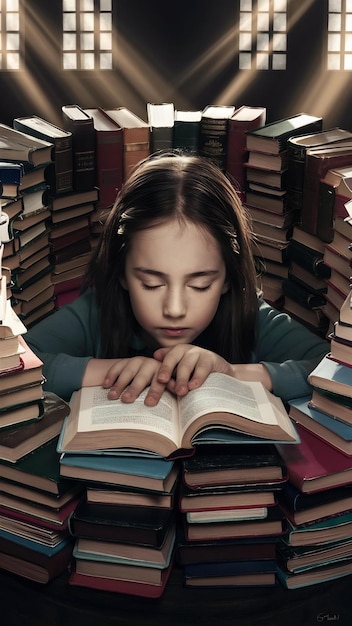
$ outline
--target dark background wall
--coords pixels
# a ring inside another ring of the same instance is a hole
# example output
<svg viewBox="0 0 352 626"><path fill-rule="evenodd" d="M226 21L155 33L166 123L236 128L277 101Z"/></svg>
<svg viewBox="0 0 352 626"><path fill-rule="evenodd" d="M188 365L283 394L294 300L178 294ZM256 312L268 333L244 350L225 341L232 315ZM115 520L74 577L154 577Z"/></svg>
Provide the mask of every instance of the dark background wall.
<svg viewBox="0 0 352 626"><path fill-rule="evenodd" d="M352 72L326 72L325 67L327 0L288 0L289 24L287 70L274 72L265 71L239 72L236 28L239 10L239 0L179 0L175 3L158 0L120 0L115 2L114 13L114 70L99 72L65 72L61 70L61 0L24 0L25 12L25 70L21 72L0 72L0 121L9 125L16 116L35 114L61 125L61 104L74 103L84 107L107 107L126 106L146 120L146 102L151 101L173 101L176 108L202 108L208 104L231 104L237 107L243 104L267 106L268 122L300 111L323 116L325 128L338 125L351 130Z"/></svg>

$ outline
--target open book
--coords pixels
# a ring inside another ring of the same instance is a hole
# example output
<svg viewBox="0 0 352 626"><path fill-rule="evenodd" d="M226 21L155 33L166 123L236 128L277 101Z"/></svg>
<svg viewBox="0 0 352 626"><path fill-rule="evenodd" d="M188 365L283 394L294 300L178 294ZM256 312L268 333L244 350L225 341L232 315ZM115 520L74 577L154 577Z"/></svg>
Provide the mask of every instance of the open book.
<svg viewBox="0 0 352 626"><path fill-rule="evenodd" d="M229 432L243 433L268 440L292 442L298 442L297 433L280 399L267 391L261 383L242 382L224 374L212 373L199 389L190 392L180 400L166 390L155 407L148 407L144 405L145 390L133 404L127 404L120 401L107 399L107 391L99 387L84 387L72 395L71 411L65 423L60 442L60 452L72 452L126 448L132 450L148 450L166 458L182 450L190 450L197 442L196 435L211 429L225 429Z"/></svg>

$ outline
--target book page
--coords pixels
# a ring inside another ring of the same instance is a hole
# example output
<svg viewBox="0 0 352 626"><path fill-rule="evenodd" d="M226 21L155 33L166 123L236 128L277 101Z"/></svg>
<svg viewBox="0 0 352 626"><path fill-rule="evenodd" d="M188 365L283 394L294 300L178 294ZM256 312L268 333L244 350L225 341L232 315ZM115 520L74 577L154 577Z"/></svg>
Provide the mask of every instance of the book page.
<svg viewBox="0 0 352 626"><path fill-rule="evenodd" d="M227 375L211 373L201 387L195 390L190 392L180 400L180 426L183 434L191 422L202 415L212 412L226 412L235 414L259 423L268 424L276 424L277 421L262 385L259 383L246 383Z"/></svg>
<svg viewBox="0 0 352 626"><path fill-rule="evenodd" d="M178 441L177 415L176 403L171 393L165 392L156 407L149 407L144 404L144 400L147 390L141 393L139 397L131 404L124 403L120 400L111 400L107 399L108 390L100 387L85 387L81 397L80 416L78 430L84 432L122 429L120 430L134 429L150 432L157 431L174 441Z"/></svg>

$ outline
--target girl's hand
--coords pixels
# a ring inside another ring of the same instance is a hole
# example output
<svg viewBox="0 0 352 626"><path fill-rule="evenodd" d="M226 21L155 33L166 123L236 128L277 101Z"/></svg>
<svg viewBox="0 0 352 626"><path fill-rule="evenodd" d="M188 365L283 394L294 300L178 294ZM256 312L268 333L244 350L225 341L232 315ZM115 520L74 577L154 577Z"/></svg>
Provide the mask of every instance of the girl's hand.
<svg viewBox="0 0 352 626"><path fill-rule="evenodd" d="M211 372L218 372L227 374L233 376L233 370L231 364L215 353L193 345L186 344L182 344L171 348L161 348L155 351L154 357L157 361L161 361L161 365L155 377L155 383L152 383L152 388L153 398L157 393L156 385L164 384L169 390L179 396L184 396L191 390L200 387Z"/></svg>
<svg viewBox="0 0 352 626"><path fill-rule="evenodd" d="M138 356L133 358L118 359L107 371L103 384L104 389L109 387L108 398L112 400L120 398L122 402L133 403L140 394L147 386L152 385L145 399L145 404L149 406L156 405L167 385L156 378L160 368L160 362L153 358Z"/></svg>

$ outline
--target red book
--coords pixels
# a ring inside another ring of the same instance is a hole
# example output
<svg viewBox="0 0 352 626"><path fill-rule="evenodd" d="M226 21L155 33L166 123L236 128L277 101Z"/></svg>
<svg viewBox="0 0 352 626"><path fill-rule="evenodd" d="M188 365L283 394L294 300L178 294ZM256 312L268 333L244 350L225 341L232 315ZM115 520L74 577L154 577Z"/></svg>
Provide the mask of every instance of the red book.
<svg viewBox="0 0 352 626"><path fill-rule="evenodd" d="M121 188L123 180L123 131L121 127L107 116L101 108L93 108L91 109L84 109L86 113L93 118L96 141L96 184L99 190L99 199L97 205L98 209L105 209L111 207L115 201L118 190Z"/></svg>
<svg viewBox="0 0 352 626"><path fill-rule="evenodd" d="M327 442L321 439L297 423L296 427L301 440L300 444L294 445L282 445L278 446L280 452L285 461L289 476L289 481L302 492L307 493L317 492L329 488L342 486L352 482L352 468L351 459L334 448Z"/></svg>
<svg viewBox="0 0 352 626"><path fill-rule="evenodd" d="M320 182L325 176L330 169L352 165L352 142L347 140L344 142L340 142L337 146L319 147L315 149L309 149L306 153L301 216L301 228L306 231L313 234L317 234L318 223L321 217L319 213L319 200Z"/></svg>
<svg viewBox="0 0 352 626"><path fill-rule="evenodd" d="M99 576L88 575L72 571L69 581L71 585L79 586L106 591L150 598L159 598L163 594L173 565L171 563L168 568L162 571L161 578L161 584L157 585L152 584L121 580L110 578L106 578Z"/></svg>
<svg viewBox="0 0 352 626"><path fill-rule="evenodd" d="M22 363L22 367L19 371L16 369L9 372L4 376L4 371L0 377L0 393L3 392L15 389L20 386L28 385L34 383L42 383L42 371L43 363L29 347L21 335L18 338L20 344L24 350L20 356Z"/></svg>
<svg viewBox="0 0 352 626"><path fill-rule="evenodd" d="M61 549L50 554L46 554L19 544L7 539L0 537L0 556L1 568L35 582L45 584L57 576L63 573L68 567L72 558L72 541L65 541Z"/></svg>
<svg viewBox="0 0 352 626"><path fill-rule="evenodd" d="M132 111L125 107L118 107L114 109L104 109L104 114L115 123L118 127L122 128L123 140L123 180L126 180L135 166L143 159L149 156L150 152L150 127L148 123L139 117ZM111 163L111 154L109 157Z"/></svg>
<svg viewBox="0 0 352 626"><path fill-rule="evenodd" d="M265 125L266 121L266 107L255 107L244 105L235 111L228 121L227 142L226 171L234 180L238 185L244 199L245 196L245 189L246 177L244 164L247 160L248 156L248 152L246 146L246 132Z"/></svg>

